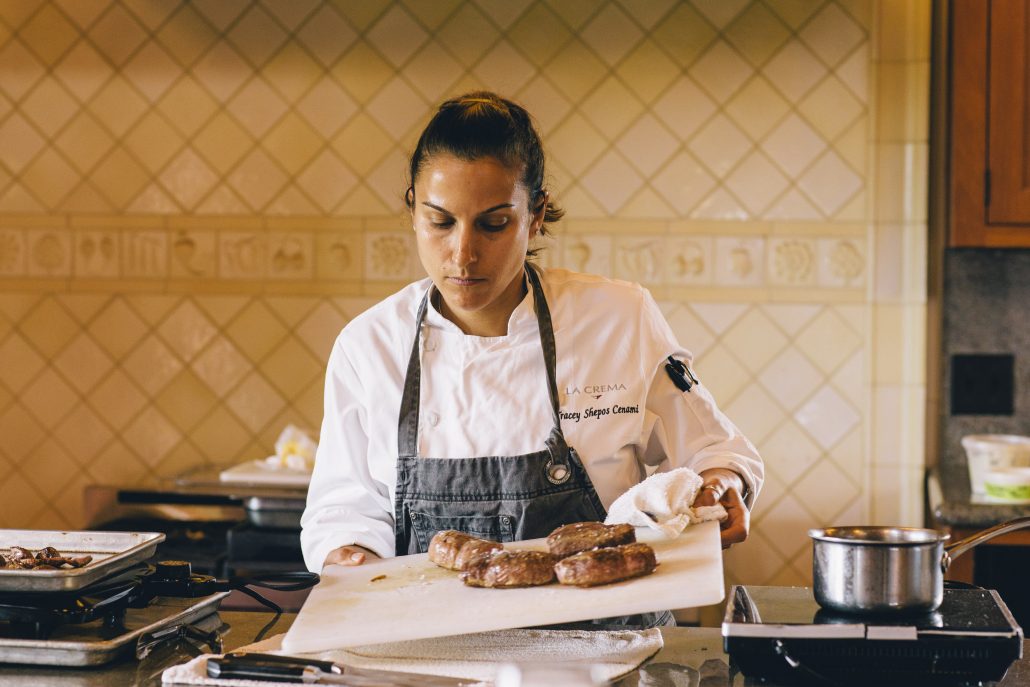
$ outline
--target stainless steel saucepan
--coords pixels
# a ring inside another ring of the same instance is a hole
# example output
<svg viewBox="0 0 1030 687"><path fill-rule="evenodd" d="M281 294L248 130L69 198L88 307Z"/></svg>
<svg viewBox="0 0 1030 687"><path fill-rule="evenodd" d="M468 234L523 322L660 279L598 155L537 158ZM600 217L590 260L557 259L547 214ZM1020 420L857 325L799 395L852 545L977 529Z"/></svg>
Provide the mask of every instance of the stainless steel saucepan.
<svg viewBox="0 0 1030 687"><path fill-rule="evenodd" d="M1030 515L1005 522L945 546L950 535L931 529L872 526L834 527L808 530L813 542L813 582L815 598L819 605L830 610L851 613L931 612L939 607L943 599L943 576L953 559L985 541L1014 530L1030 527Z"/></svg>

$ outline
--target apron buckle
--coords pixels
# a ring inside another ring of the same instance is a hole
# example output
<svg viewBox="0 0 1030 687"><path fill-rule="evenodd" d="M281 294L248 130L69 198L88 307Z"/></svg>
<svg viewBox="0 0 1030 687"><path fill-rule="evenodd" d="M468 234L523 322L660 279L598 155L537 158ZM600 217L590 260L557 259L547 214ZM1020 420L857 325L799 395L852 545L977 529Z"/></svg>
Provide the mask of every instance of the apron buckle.
<svg viewBox="0 0 1030 687"><path fill-rule="evenodd" d="M556 464L553 460L549 460L545 467L545 473L547 478L552 484L559 485L565 483L571 476L571 471L568 465L561 463Z"/></svg>

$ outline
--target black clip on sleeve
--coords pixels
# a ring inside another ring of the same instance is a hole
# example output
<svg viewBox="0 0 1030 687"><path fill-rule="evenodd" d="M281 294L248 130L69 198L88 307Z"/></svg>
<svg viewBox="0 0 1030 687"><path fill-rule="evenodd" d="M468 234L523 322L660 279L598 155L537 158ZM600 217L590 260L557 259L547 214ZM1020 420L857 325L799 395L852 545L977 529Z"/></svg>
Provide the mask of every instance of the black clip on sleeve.
<svg viewBox="0 0 1030 687"><path fill-rule="evenodd" d="M684 392L690 392L692 385L687 376L689 375L692 380L697 384L697 380L690 373L685 364L671 356L667 356L667 362L664 367L671 380L678 389Z"/></svg>

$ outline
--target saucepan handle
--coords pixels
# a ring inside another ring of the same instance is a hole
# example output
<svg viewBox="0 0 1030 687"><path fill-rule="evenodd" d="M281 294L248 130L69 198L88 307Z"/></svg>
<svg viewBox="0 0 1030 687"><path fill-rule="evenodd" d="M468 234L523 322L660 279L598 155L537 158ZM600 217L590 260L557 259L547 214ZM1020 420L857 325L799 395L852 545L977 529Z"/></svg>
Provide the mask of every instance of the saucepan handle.
<svg viewBox="0 0 1030 687"><path fill-rule="evenodd" d="M984 542L1009 532L1030 527L1030 516L1024 516L1003 522L990 528L980 531L944 547L941 563L941 572L946 572L952 560L966 552L970 549Z"/></svg>

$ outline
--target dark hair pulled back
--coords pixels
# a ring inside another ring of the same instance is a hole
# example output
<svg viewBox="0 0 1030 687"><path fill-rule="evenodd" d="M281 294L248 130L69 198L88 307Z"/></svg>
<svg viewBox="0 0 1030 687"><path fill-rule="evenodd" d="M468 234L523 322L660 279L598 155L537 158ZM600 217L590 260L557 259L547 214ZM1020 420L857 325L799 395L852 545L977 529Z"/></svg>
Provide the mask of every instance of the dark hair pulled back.
<svg viewBox="0 0 1030 687"><path fill-rule="evenodd" d="M529 191L531 210L537 210L546 195L544 183L545 159L542 145L528 112L518 104L489 91L475 91L443 102L423 131L410 158L408 184L405 200L409 210L413 208L415 184L423 167L436 155L445 154L467 161L488 157L494 158L511 168L522 167L521 181ZM546 205L541 233L547 234L547 224L560 220L565 211L549 200Z"/></svg>

